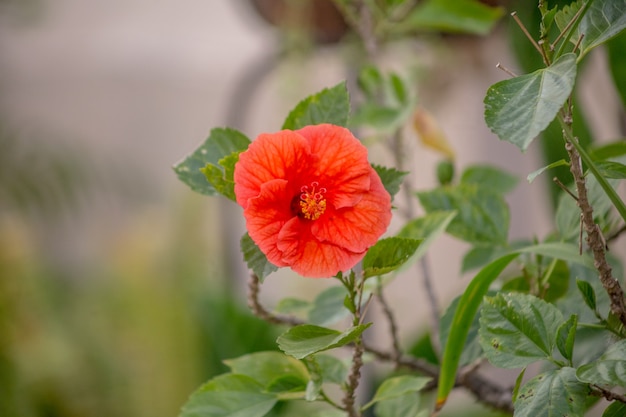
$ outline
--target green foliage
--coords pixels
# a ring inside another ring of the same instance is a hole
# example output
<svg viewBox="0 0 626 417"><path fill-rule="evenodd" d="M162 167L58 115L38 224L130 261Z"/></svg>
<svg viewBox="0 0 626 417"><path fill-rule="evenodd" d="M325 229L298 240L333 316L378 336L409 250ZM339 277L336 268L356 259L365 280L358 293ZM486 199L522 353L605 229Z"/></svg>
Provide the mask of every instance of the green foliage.
<svg viewBox="0 0 626 417"><path fill-rule="evenodd" d="M417 377L405 375L386 379L378 388L372 400L363 406L362 409L364 410L379 402L393 399L404 396L405 394L416 393L423 389L432 378L426 377Z"/></svg>
<svg viewBox="0 0 626 417"><path fill-rule="evenodd" d="M626 0L612 0L610 1L598 1L588 2L589 7L582 17L573 36L569 39L575 44L583 33L584 35L580 44L580 54L579 61L583 57L592 49L600 45L605 43L617 35L626 28L626 15L623 13L626 8ZM583 3L579 0L568 7L564 7L563 11L556 15L555 20L560 29L563 30L569 21L572 19Z"/></svg>
<svg viewBox="0 0 626 417"><path fill-rule="evenodd" d="M487 358L493 365L504 368L521 368L539 360L551 359L553 350L556 344L557 332L563 321L562 313L555 307L538 298L525 294L506 294L500 293L495 296L486 298L484 306L481 310L479 340Z"/></svg>
<svg viewBox="0 0 626 417"><path fill-rule="evenodd" d="M369 249L363 260L363 276L366 278L385 274L395 270L404 264L416 251L420 245L421 240L396 237L392 237L379 240L377 244Z"/></svg>
<svg viewBox="0 0 626 417"><path fill-rule="evenodd" d="M484 296L493 282L510 262L518 256L516 253L506 255L497 259L486 266L473 278L461 297L450 326L449 335L443 351L437 397L437 403L440 408L445 402L455 383L457 370L466 340L472 323Z"/></svg>
<svg viewBox="0 0 626 417"><path fill-rule="evenodd" d="M626 404L624 403L618 402L614 402L607 407L602 415L602 417L621 417L625 415L626 415Z"/></svg>
<svg viewBox="0 0 626 417"><path fill-rule="evenodd" d="M501 195L487 188L473 184L462 183L455 186L442 187L428 191L422 191L417 193L420 203L428 213L439 211L456 211L457 215L452 220L447 229L448 233L462 240L476 244L504 244L507 240L509 221L509 212L508 207Z"/></svg>
<svg viewBox="0 0 626 417"><path fill-rule="evenodd" d="M515 417L558 417L563 416L582 417L586 409L586 399L589 392L588 386L578 381L573 368L565 367L538 375L532 379L521 388L515 403Z"/></svg>
<svg viewBox="0 0 626 417"><path fill-rule="evenodd" d="M242 252L245 260L248 266L255 274L261 282L270 274L276 271L278 268L269 262L265 256L247 233L242 238L240 243Z"/></svg>
<svg viewBox="0 0 626 417"><path fill-rule="evenodd" d="M397 237L421 240L421 243L413 256L414 261L421 258L436 239L443 234L450 223L456 215L456 211L435 211L420 217L406 223L399 233Z"/></svg>
<svg viewBox="0 0 626 417"><path fill-rule="evenodd" d="M460 182L466 184L474 184L481 187L490 189L496 193L501 194L506 194L514 189L518 182L518 178L496 167L483 165L475 165L467 168L463 171Z"/></svg>
<svg viewBox="0 0 626 417"><path fill-rule="evenodd" d="M179 417L224 417L236 415L243 417L262 417L274 407L278 400L277 395L264 392L264 387L256 381L248 376L235 374L225 374L214 378L201 387L190 396L189 400L182 409Z"/></svg>
<svg viewBox="0 0 626 417"><path fill-rule="evenodd" d="M348 92L344 83L341 83L331 88L325 89L302 100L288 115L283 125L283 129L297 130L306 126L327 123L343 126L347 125L350 109L350 105Z"/></svg>
<svg viewBox="0 0 626 417"><path fill-rule="evenodd" d="M236 161L235 157L230 155L245 150L250 142L246 136L236 130L228 128L216 128L211 131L209 136L201 146L177 164L173 168L179 179L186 184L194 191L207 195L217 195L224 191L228 195L227 181L232 181L232 168ZM207 180L207 175L201 171L208 166L212 166L209 170L211 178L217 182L219 190ZM222 176L218 171L222 171L220 167L224 167L227 176Z"/></svg>
<svg viewBox="0 0 626 417"><path fill-rule="evenodd" d="M366 100L356 108L349 123L353 126L367 126L382 132L392 132L402 127L411 115L415 100L409 93L409 88L405 80L395 73L384 74L374 66L367 66L361 70L357 82Z"/></svg>
<svg viewBox="0 0 626 417"><path fill-rule="evenodd" d="M464 345L461 351L461 355L459 359L459 366L463 366L473 362L482 356L483 351L478 341L479 318L477 314L470 324ZM439 333L441 346L447 346L447 341L451 331L452 323L459 305L461 296L455 298L445 311L440 320L439 326L440 324Z"/></svg>
<svg viewBox="0 0 626 417"><path fill-rule="evenodd" d="M301 359L313 354L327 350L343 346L355 341L361 334L366 329L372 324L370 323L351 327L343 332L319 326L305 324L296 326L288 330L280 336L277 340L279 348L288 355Z"/></svg>
<svg viewBox="0 0 626 417"><path fill-rule="evenodd" d="M393 168L389 168L378 165L373 165L374 170L376 171L380 178L385 188L392 198L397 194L402 184L403 179L409 172L399 171Z"/></svg>
<svg viewBox="0 0 626 417"><path fill-rule="evenodd" d="M620 340L609 347L605 353L597 360L588 364L579 367L575 374L580 381L600 386L613 387L615 386L626 387L626 340Z"/></svg>
<svg viewBox="0 0 626 417"><path fill-rule="evenodd" d="M517 146L520 150L525 151L533 140L552 122L563 105L572 92L575 81L577 71L575 54L565 54L548 67L529 74L498 82L490 87L484 100L485 106L485 120L489 128L501 139Z"/></svg>
<svg viewBox="0 0 626 417"><path fill-rule="evenodd" d="M472 0L427 0L419 4L406 19L403 27L407 29L422 31L434 31L452 33L465 33L481 35L485 35L490 32L495 24L505 12L502 8L490 7L478 1Z"/></svg>

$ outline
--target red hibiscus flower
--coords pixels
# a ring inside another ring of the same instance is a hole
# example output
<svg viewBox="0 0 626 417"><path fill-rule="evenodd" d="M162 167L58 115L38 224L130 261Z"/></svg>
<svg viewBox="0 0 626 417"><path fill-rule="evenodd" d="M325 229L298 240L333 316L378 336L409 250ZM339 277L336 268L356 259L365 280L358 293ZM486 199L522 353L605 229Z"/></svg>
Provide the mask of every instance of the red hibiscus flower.
<svg viewBox="0 0 626 417"><path fill-rule="evenodd" d="M308 126L296 131L285 130L270 134L261 134L240 156L234 171L235 192L237 201L243 208L249 235L272 264L281 267L289 267L304 277L330 277L353 267L386 230L391 220L391 200L379 177L367 160L367 149L345 128L328 124Z"/></svg>

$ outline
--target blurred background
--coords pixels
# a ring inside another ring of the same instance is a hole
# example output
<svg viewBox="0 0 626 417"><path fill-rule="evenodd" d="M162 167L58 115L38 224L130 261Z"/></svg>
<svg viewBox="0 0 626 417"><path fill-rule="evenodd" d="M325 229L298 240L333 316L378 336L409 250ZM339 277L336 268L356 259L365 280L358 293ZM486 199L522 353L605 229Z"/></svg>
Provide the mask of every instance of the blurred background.
<svg viewBox="0 0 626 417"><path fill-rule="evenodd" d="M264 12L245 0L109 0L0 0L0 417L174 416L192 391L211 376L226 370L220 360L256 350L274 349L277 332L249 315L245 306L245 271L236 246L244 230L239 209L232 203L196 195L177 179L170 167L196 148L213 127L229 125L254 138L260 132L279 130L286 113L303 97L344 80L355 81L356 40L345 32L345 23L329 10L316 23L322 30L305 33L299 20L286 18L276 27L276 2L257 2ZM384 51L383 64L421 79L420 102L438 118L457 154L458 166L481 162L493 162L523 178L541 165L535 148L523 156L512 146L499 142L484 125L482 99L488 86L506 76L494 66L501 61L522 72L509 55L502 27L486 38L468 37L432 38L395 44ZM513 237L543 236L548 230L549 202L541 196L546 187L521 181L511 198ZM467 246L445 237L433 246L431 261L437 295L444 306L467 281L459 275L460 259ZM398 308L403 338L408 341L427 327L425 299L417 279L394 280L388 297ZM284 294L313 294L329 283L295 278L283 270L266 281L263 291L269 306ZM408 163L417 189L435 186L434 168L440 157L414 141L409 144ZM614 120L598 125L600 137L613 138L620 134ZM602 78L594 88L605 88L604 101L612 100L610 83ZM390 157L382 150L372 153L373 162L386 163Z"/></svg>

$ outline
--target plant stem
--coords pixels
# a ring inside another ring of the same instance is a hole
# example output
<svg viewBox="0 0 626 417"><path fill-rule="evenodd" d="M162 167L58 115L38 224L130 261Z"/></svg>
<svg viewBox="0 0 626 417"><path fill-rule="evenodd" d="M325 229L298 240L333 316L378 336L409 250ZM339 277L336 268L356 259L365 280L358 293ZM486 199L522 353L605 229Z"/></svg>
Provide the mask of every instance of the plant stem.
<svg viewBox="0 0 626 417"><path fill-rule="evenodd" d="M362 357L364 350L362 339L362 334L354 341L354 348L352 358L352 366L346 383L343 401L343 405L349 417L360 417L361 413L355 406L356 390L359 384L361 375L361 369L363 364ZM350 296L355 307L353 318L353 326L359 325L361 321L361 306L363 290L365 279L362 275L360 279L356 285L356 289L350 290ZM351 272L351 276L354 277L354 272Z"/></svg>
<svg viewBox="0 0 626 417"><path fill-rule="evenodd" d="M610 299L611 311L626 327L626 308L623 291L618 280L613 277L611 267L606 260L606 246L600 230L593 217L593 208L588 199L585 179L581 161L581 157L615 205L622 215L626 220L626 207L623 214L619 206L611 197L613 193L623 208L623 204L612 187L597 170L591 159L571 132L571 124L566 122L565 116L562 114L558 116L566 142L565 146L571 162L570 167L577 191L578 198L577 202L582 214L582 220L587 236L587 243L591 250L594 258L594 264L599 274L599 278ZM567 120L572 120L569 116Z"/></svg>

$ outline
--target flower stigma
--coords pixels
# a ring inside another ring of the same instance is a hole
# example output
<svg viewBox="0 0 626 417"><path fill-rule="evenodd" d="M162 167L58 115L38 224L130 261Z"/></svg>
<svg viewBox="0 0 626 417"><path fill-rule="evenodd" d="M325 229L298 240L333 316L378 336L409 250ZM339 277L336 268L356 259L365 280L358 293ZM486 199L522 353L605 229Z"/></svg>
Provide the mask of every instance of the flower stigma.
<svg viewBox="0 0 626 417"><path fill-rule="evenodd" d="M310 187L305 185L301 187L300 201L299 204L301 212L305 219L310 220L316 220L323 214L326 209L326 199L323 197L327 190L323 187L319 187L319 183L315 181L312 182Z"/></svg>

